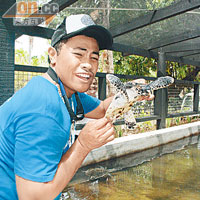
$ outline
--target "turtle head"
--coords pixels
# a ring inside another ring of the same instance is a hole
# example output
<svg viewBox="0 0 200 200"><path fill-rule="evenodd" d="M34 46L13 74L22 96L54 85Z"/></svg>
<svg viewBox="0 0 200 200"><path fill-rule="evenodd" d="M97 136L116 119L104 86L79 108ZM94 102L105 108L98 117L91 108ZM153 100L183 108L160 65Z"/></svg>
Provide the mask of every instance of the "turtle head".
<svg viewBox="0 0 200 200"><path fill-rule="evenodd" d="M164 77L167 79L165 79L166 81L166 86L171 85L173 82L174 84L174 78L173 78L169 76Z"/></svg>

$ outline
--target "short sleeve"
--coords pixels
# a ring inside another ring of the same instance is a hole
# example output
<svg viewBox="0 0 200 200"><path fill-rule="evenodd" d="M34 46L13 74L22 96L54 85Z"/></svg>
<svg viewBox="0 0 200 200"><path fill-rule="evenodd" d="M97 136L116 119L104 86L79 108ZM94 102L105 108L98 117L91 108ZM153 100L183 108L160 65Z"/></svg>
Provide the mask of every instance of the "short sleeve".
<svg viewBox="0 0 200 200"><path fill-rule="evenodd" d="M53 180L55 174L62 155L63 150L66 143L69 137L68 131L63 129L55 120L49 117L43 116L40 114L30 114L18 117L15 122L15 137L16 143L15 147L14 164L14 169L15 173L22 178L38 182L47 182Z"/></svg>
<svg viewBox="0 0 200 200"><path fill-rule="evenodd" d="M84 112L86 114L90 112L98 107L101 101L100 100L96 98L91 96L84 93L78 93L79 96L83 106Z"/></svg>

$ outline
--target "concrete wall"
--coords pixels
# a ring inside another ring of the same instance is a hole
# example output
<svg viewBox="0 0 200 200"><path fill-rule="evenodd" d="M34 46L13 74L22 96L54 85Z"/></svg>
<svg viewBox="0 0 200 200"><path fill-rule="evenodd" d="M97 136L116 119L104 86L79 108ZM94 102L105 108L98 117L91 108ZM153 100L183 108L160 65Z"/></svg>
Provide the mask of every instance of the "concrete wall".
<svg viewBox="0 0 200 200"><path fill-rule="evenodd" d="M82 166L86 166L87 165L96 163L114 158L122 156L136 152L138 152L165 144L193 135L198 134L200 133L200 122L193 122L195 123L191 123L174 127L158 130L144 133L127 136L119 138L117 138L113 141L99 148L94 150L88 155L84 161Z"/></svg>

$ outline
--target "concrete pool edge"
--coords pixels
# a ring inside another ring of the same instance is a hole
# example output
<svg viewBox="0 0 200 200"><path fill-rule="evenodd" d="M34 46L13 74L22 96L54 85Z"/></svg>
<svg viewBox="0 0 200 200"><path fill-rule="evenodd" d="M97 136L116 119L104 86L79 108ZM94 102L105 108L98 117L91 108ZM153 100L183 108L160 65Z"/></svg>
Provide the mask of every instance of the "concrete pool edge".
<svg viewBox="0 0 200 200"><path fill-rule="evenodd" d="M196 122L195 122L182 125L163 129L158 130L144 133L136 134L118 138L107 144L90 152L84 161L82 165L83 166L84 166L96 163L114 158L119 157L136 152L138 152L155 147L175 141L187 137L194 135L200 132L200 121Z"/></svg>

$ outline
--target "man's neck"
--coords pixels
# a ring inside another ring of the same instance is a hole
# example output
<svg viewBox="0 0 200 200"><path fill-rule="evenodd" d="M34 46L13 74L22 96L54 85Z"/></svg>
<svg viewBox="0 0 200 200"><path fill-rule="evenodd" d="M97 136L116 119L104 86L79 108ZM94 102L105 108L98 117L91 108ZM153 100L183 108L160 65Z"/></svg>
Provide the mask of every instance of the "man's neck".
<svg viewBox="0 0 200 200"><path fill-rule="evenodd" d="M42 76L53 84L57 86L56 82L47 74L49 73L44 73ZM69 92L68 92L64 86L65 90L66 93L68 98L69 98L74 94Z"/></svg>

